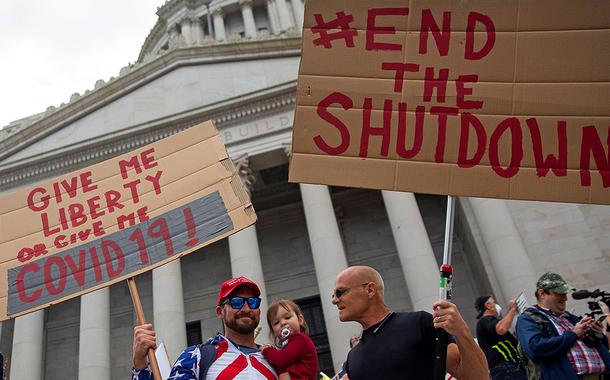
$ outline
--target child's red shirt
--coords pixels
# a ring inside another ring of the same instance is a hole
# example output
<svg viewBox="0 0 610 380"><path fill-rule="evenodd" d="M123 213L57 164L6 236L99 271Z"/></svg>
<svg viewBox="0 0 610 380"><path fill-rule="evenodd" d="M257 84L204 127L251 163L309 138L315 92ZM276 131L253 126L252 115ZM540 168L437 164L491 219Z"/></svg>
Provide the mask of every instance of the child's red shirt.
<svg viewBox="0 0 610 380"><path fill-rule="evenodd" d="M288 338L288 343L281 350L271 346L263 349L262 353L269 363L276 367L279 372L288 372L292 380L318 380L318 365L317 352L314 344L308 336L302 333L292 333Z"/></svg>

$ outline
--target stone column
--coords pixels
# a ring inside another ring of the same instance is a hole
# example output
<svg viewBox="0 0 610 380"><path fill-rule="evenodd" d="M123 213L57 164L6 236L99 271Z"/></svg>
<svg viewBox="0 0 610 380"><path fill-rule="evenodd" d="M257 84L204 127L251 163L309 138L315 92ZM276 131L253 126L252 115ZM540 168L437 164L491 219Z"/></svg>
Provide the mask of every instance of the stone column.
<svg viewBox="0 0 610 380"><path fill-rule="evenodd" d="M276 5L273 0L267 0L266 3L266 7L269 21L271 29L271 34L272 34L276 35L280 33L279 26L279 22Z"/></svg>
<svg viewBox="0 0 610 380"><path fill-rule="evenodd" d="M177 259L153 270L153 321L157 336L157 341L164 341L171 362L173 362L187 345L186 334L186 328L181 269L181 260Z"/></svg>
<svg viewBox="0 0 610 380"><path fill-rule="evenodd" d="M276 4L278 12L279 17L280 31L284 32L294 26L287 7L286 0L276 0Z"/></svg>
<svg viewBox="0 0 610 380"><path fill-rule="evenodd" d="M301 193L310 243L324 316L335 371L339 371L347 356L349 349L349 338L360 330L356 323L339 322L338 309L332 303L331 294L334 288L334 282L336 275L348 266L331 199L328 187L323 185L300 184Z"/></svg>
<svg viewBox="0 0 610 380"><path fill-rule="evenodd" d="M412 302L413 310L421 310L432 311L432 305L439 297L438 273L439 269L436 259L415 198L413 193L388 191L382 191L383 198L400 260L402 269L407 285L407 289Z"/></svg>
<svg viewBox="0 0 610 380"><path fill-rule="evenodd" d="M168 37L169 35L168 42L169 48L170 50L181 46L184 42L184 38L180 34L178 31L178 25L176 24L172 24L168 29Z"/></svg>
<svg viewBox="0 0 610 380"><path fill-rule="evenodd" d="M44 310L40 310L35 312L16 318L14 326L14 331L10 370L10 376L11 380L21 380L42 379L44 339L43 329L44 327Z"/></svg>
<svg viewBox="0 0 610 380"><path fill-rule="evenodd" d="M268 306L268 302L263 270L255 225L252 225L230 236L229 237L229 243L232 277L244 276L257 283L261 292L261 321L259 325L261 329L256 340L259 343L270 343L268 325L266 321L266 313ZM245 187L250 195L255 183L255 178L249 165L248 156L245 155L234 161L236 168Z"/></svg>
<svg viewBox="0 0 610 380"><path fill-rule="evenodd" d="M193 42L193 35L191 29L191 18L189 17L184 17L180 22L181 29L181 33L185 40L186 45L191 45Z"/></svg>
<svg viewBox="0 0 610 380"><path fill-rule="evenodd" d="M478 225L481 231L484 242L489 254L491 263L498 280L504 299L507 300L518 296L523 291L530 304L534 301L533 294L537 277L524 245L508 209L506 201L494 199L470 198L470 203Z"/></svg>
<svg viewBox="0 0 610 380"><path fill-rule="evenodd" d="M215 38L217 42L221 42L226 41L226 35L222 9L218 8L213 11L213 20L214 24Z"/></svg>
<svg viewBox="0 0 610 380"><path fill-rule="evenodd" d="M109 313L110 305L109 297L110 289L107 287L85 295L81 296L80 317L79 350L79 379L105 380L109 380L111 376L110 363L110 320Z"/></svg>
<svg viewBox="0 0 610 380"><path fill-rule="evenodd" d="M240 0L239 2L240 6L245 29L245 36L248 38L252 38L256 37L257 33L257 28L256 28L254 16L252 10L252 0Z"/></svg>
<svg viewBox="0 0 610 380"><path fill-rule="evenodd" d="M203 24L203 20L199 18L196 17L192 17L191 22L194 34L194 40L196 45L199 45L203 43L204 35Z"/></svg>
<svg viewBox="0 0 610 380"><path fill-rule="evenodd" d="M301 0L291 0L291 5L292 5L295 22L295 27L299 32L300 33L303 27L304 11L304 9L303 4Z"/></svg>

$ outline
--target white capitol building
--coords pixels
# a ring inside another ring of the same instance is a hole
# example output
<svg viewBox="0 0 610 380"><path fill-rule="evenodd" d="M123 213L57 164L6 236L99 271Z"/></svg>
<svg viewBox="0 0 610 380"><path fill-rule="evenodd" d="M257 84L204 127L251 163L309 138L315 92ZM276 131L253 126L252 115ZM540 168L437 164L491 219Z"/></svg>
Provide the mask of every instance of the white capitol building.
<svg viewBox="0 0 610 380"><path fill-rule="evenodd" d="M287 176L303 20L302 0L170 0L157 10L158 20L142 46L137 63L122 68L119 77L98 81L90 92L72 95L69 103L14 122L0 130L0 194L96 163L152 142L209 119L214 121L250 193L259 219L256 225L137 278L147 320L152 321L173 360L186 345L198 343L222 328L213 311L220 283L231 276L244 275L263 285L264 307L274 298L292 298L303 307L320 355L320 369L331 375L347 355L349 337L359 331L358 325L340 323L330 297L335 275L349 265L372 265L385 277L387 303L394 311L428 309L438 295L438 267L442 257L446 199L438 196L287 183ZM523 291L531 303L536 279L546 271L560 272L574 287L610 290L610 207L604 206L463 198L458 200L454 238L454 300L471 326L475 324L474 298L482 294L494 294L503 304ZM132 334L135 318L127 284L121 283L1 324L0 351L9 379L125 379L130 377ZM568 309L584 312L585 301L570 301ZM265 322L259 340L266 340L268 330Z"/></svg>

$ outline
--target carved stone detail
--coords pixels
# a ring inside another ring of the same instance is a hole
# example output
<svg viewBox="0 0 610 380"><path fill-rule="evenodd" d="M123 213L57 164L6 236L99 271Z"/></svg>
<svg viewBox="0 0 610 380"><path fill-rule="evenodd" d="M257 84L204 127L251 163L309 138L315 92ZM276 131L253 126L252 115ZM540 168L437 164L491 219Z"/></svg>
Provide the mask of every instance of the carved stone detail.
<svg viewBox="0 0 610 380"><path fill-rule="evenodd" d="M256 180L256 178L250 165L248 155L244 154L233 161L236 168L238 174L249 196L251 196Z"/></svg>
<svg viewBox="0 0 610 380"><path fill-rule="evenodd" d="M290 158L292 154L292 143L282 143L282 147L287 157Z"/></svg>

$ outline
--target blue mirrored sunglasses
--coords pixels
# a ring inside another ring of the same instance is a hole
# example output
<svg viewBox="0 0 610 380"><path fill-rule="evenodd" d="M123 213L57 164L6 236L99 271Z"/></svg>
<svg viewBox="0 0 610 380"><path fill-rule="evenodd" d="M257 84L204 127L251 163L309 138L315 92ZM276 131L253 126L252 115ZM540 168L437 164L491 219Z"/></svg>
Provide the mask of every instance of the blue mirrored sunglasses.
<svg viewBox="0 0 610 380"><path fill-rule="evenodd" d="M247 301L250 310L255 310L259 308L261 303L261 298L257 297L232 297L223 301L222 305L229 303L232 309L237 310L241 310Z"/></svg>

